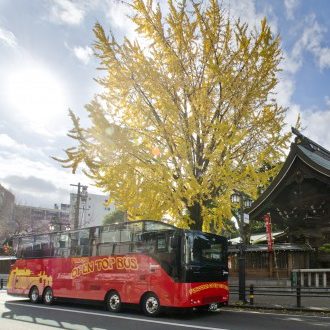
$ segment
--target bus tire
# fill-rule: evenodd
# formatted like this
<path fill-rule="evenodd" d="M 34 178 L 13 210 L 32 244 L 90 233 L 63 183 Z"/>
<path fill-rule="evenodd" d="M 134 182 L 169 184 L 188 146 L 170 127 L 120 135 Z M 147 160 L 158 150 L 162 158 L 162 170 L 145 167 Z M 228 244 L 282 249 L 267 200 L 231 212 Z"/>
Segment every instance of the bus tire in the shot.
<path fill-rule="evenodd" d="M 38 290 L 37 286 L 33 286 L 30 290 L 29 295 L 30 302 L 34 303 L 38 303 L 40 300 L 39 290 Z"/>
<path fill-rule="evenodd" d="M 54 301 L 53 292 L 53 290 L 49 287 L 48 287 L 44 290 L 43 297 L 43 303 L 47 305 L 52 305 Z"/>
<path fill-rule="evenodd" d="M 117 313 L 121 311 L 122 305 L 120 296 L 118 292 L 114 290 L 109 292 L 106 298 L 106 303 L 107 309 L 111 312 Z"/>
<path fill-rule="evenodd" d="M 155 316 L 159 315 L 161 308 L 160 304 L 159 299 L 155 293 L 150 292 L 145 295 L 142 300 L 142 310 L 145 315 L 154 317 Z"/>

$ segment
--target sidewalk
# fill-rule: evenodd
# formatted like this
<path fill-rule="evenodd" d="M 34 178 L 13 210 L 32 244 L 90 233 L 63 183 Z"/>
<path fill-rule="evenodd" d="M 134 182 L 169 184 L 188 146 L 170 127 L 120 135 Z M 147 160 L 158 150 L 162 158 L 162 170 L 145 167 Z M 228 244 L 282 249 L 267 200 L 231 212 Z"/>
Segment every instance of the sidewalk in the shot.
<path fill-rule="evenodd" d="M 7 293 L 6 289 L 0 289 L 0 303 L 3 303 L 7 301 L 12 301 L 26 299 L 22 297 L 17 297 L 9 295 Z"/>
<path fill-rule="evenodd" d="M 243 304 L 239 300 L 238 293 L 231 293 L 230 296 L 229 306 L 232 307 L 253 308 L 258 309 L 270 309 L 283 310 L 317 312 L 330 313 L 330 297 L 307 297 L 301 296 L 301 308 L 297 308 L 297 299 L 295 293 L 288 292 L 288 294 L 292 294 L 292 296 L 284 296 L 276 295 L 270 292 L 262 295 L 255 294 L 253 298 L 254 300 L 253 305 L 250 304 L 249 294 L 247 291 L 246 296 L 247 303 Z"/>

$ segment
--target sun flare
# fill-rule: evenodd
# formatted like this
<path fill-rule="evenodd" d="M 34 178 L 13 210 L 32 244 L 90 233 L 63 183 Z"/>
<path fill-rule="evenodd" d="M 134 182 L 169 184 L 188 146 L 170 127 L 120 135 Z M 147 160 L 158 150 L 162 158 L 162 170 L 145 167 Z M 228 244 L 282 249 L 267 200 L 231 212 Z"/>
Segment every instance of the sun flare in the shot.
<path fill-rule="evenodd" d="M 7 78 L 7 93 L 8 103 L 13 111 L 22 119 L 29 122 L 34 125 L 45 126 L 60 116 L 63 116 L 68 107 L 66 100 L 65 90 L 60 80 L 55 74 L 45 67 L 38 65 L 27 65 L 11 72 Z"/>

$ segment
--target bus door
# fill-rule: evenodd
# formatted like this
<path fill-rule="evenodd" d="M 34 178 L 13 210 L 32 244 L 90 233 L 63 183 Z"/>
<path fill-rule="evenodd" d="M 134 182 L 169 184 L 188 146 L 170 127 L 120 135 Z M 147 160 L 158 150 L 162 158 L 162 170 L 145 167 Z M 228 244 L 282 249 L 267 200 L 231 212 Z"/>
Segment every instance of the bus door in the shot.
<path fill-rule="evenodd" d="M 173 254 L 169 252 L 169 238 L 166 232 L 162 233 L 157 233 L 153 241 L 153 246 L 154 250 L 152 251 L 150 260 L 148 282 L 149 290 L 155 292 L 159 297 L 162 301 L 160 302 L 165 305 L 169 305 L 172 303 L 174 294 L 172 291 L 173 287 L 173 277 L 175 266 L 175 261 L 173 257 Z"/>

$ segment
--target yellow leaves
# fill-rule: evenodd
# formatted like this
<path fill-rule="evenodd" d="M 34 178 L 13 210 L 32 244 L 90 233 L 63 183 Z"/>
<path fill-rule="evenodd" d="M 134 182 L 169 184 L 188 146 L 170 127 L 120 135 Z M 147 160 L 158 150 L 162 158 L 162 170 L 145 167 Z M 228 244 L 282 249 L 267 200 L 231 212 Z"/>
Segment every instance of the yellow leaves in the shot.
<path fill-rule="evenodd" d="M 87 167 L 86 174 L 92 177 L 100 187 L 109 192 L 117 205 L 126 210 L 131 218 L 149 218 L 160 219 L 168 214 L 182 227 L 194 225 L 201 229 L 220 231 L 223 227 L 223 222 L 231 217 L 230 195 L 234 189 L 241 190 L 252 196 L 256 196 L 258 187 L 267 183 L 269 176 L 275 174 L 290 136 L 282 133 L 285 110 L 268 98 L 277 82 L 276 75 L 281 55 L 278 38 L 273 39 L 266 20 L 262 20 L 260 31 L 250 32 L 246 24 L 238 22 L 233 24 L 220 8 L 218 1 L 212 0 L 202 5 L 192 2 L 168 2 L 169 10 L 164 17 L 156 1 L 134 0 L 130 5 L 134 12 L 132 19 L 137 25 L 137 33 L 144 38 L 150 48 L 142 48 L 138 41 L 125 39 L 120 45 L 113 36 L 107 37 L 101 25 L 97 23 L 94 29 L 96 40 L 94 47 L 101 66 L 103 76 L 95 80 L 103 87 L 103 93 L 85 107 L 91 121 L 89 129 L 82 128 L 78 117 L 70 113 L 74 128 L 69 133 L 78 146 L 66 150 L 66 158 L 61 163 L 75 171 L 79 163 Z M 188 213 L 196 205 L 199 213 Z"/>

